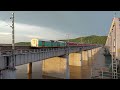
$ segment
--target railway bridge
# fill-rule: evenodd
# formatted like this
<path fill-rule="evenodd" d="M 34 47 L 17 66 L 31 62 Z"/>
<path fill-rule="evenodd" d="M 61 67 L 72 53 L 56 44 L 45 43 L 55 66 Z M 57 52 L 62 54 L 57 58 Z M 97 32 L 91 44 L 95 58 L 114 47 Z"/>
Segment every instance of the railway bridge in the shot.
<path fill-rule="evenodd" d="M 14 56 L 12 56 L 12 53 L 10 47 L 11 49 L 11 46 L 3 45 L 1 45 L 0 48 L 0 78 L 3 79 L 16 79 L 16 68 L 14 67 L 26 64 L 28 64 L 28 73 L 32 73 L 32 62 L 34 62 L 41 61 L 41 70 L 42 68 L 42 61 L 47 59 L 49 58 L 58 57 L 60 59 L 62 59 L 62 62 L 64 65 L 65 66 L 61 67 L 61 68 L 65 67 L 64 68 L 65 75 L 59 76 L 58 74 L 58 77 L 69 79 L 70 77 L 69 73 L 70 73 L 69 69 L 69 65 L 73 65 L 73 64 L 75 65 L 82 66 L 82 59 L 85 58 L 86 58 L 86 61 L 88 57 L 90 57 L 95 54 L 95 52 L 97 53 L 99 47 L 101 47 L 100 45 L 92 46 L 84 46 L 68 47 L 63 47 L 53 48 L 55 47 L 49 48 L 48 47 L 36 49 L 31 49 L 30 46 L 16 46 L 15 53 L 14 51 Z M 74 54 L 75 61 L 74 59 L 74 61 L 70 59 L 70 54 Z M 56 64 L 55 61 L 50 62 L 49 60 L 49 65 L 50 63 L 53 67 Z M 59 62 L 57 62 L 58 67 L 60 66 L 58 65 L 61 61 Z M 46 71 L 48 70 L 44 70 L 44 72 Z M 51 68 L 54 69 L 56 68 Z M 48 68 L 50 68 L 49 66 Z"/>

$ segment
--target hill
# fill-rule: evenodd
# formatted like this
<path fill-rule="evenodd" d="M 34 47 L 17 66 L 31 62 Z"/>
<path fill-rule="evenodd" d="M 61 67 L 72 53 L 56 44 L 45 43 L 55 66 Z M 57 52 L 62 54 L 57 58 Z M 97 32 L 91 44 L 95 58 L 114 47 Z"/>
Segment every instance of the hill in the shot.
<path fill-rule="evenodd" d="M 15 45 L 23 45 L 30 46 L 31 45 L 30 42 L 17 42 L 19 43 L 15 43 Z"/>
<path fill-rule="evenodd" d="M 104 45 L 106 41 L 107 37 L 108 36 L 102 36 L 90 35 L 92 36 L 80 37 L 73 39 L 69 39 L 70 42 L 77 42 L 81 43 L 94 44 L 100 44 Z M 19 42 L 14 45 L 26 45 L 30 46 L 30 42 Z M 61 41 L 69 41 L 67 40 L 58 40 Z"/>
<path fill-rule="evenodd" d="M 80 37 L 73 39 L 69 39 L 70 42 L 77 42 L 82 43 L 95 44 L 103 44 L 103 46 L 106 42 L 107 36 L 102 36 L 90 35 L 92 36 Z M 68 40 L 64 40 L 62 41 L 66 41 Z"/>

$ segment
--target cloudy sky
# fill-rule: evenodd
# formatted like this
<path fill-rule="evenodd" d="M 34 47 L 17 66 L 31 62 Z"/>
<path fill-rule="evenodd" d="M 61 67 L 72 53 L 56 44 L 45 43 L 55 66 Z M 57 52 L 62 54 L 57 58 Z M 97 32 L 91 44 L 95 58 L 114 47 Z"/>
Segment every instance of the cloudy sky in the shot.
<path fill-rule="evenodd" d="M 63 39 L 67 38 L 67 34 L 69 33 L 69 37 L 72 38 L 83 36 L 92 35 L 107 35 L 111 24 L 112 19 L 114 15 L 115 11 L 14 11 L 15 13 L 15 42 L 28 41 L 28 42 L 33 38 L 49 39 L 54 40 Z M 10 18 L 12 15 L 12 11 L 0 11 L 0 43 L 11 43 L 11 35 L 12 29 L 10 28 L 11 22 Z M 120 12 L 117 12 L 117 17 L 120 17 Z"/>

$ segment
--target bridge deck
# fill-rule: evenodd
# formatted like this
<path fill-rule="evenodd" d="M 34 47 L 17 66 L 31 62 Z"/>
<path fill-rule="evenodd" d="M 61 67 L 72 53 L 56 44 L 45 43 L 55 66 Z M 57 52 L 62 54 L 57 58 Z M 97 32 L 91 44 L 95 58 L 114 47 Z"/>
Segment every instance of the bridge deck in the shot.
<path fill-rule="evenodd" d="M 31 62 L 35 62 L 38 61 L 43 60 L 54 57 L 64 56 L 70 53 L 75 52 L 80 52 L 82 50 L 87 50 L 98 47 L 99 46 L 89 46 L 85 47 L 71 47 L 67 48 L 69 47 L 59 48 L 46 48 L 42 49 L 44 48 L 34 49 L 29 49 L 25 50 L 27 49 L 23 50 L 25 49 L 19 50 L 15 50 L 15 56 L 14 54 L 15 61 L 16 62 L 14 62 L 16 66 L 26 64 Z M 0 55 L 0 69 L 3 69 L 7 67 L 7 63 L 9 63 L 9 61 L 12 61 L 12 56 L 11 51 L 7 51 L 7 50 L 3 52 L 1 50 Z"/>

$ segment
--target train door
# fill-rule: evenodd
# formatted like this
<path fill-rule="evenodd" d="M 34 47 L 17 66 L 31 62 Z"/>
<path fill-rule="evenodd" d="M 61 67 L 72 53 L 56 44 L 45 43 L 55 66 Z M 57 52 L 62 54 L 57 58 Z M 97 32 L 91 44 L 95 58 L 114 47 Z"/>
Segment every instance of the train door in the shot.
<path fill-rule="evenodd" d="M 37 40 L 36 39 L 32 39 L 31 44 L 33 47 L 37 47 Z"/>

